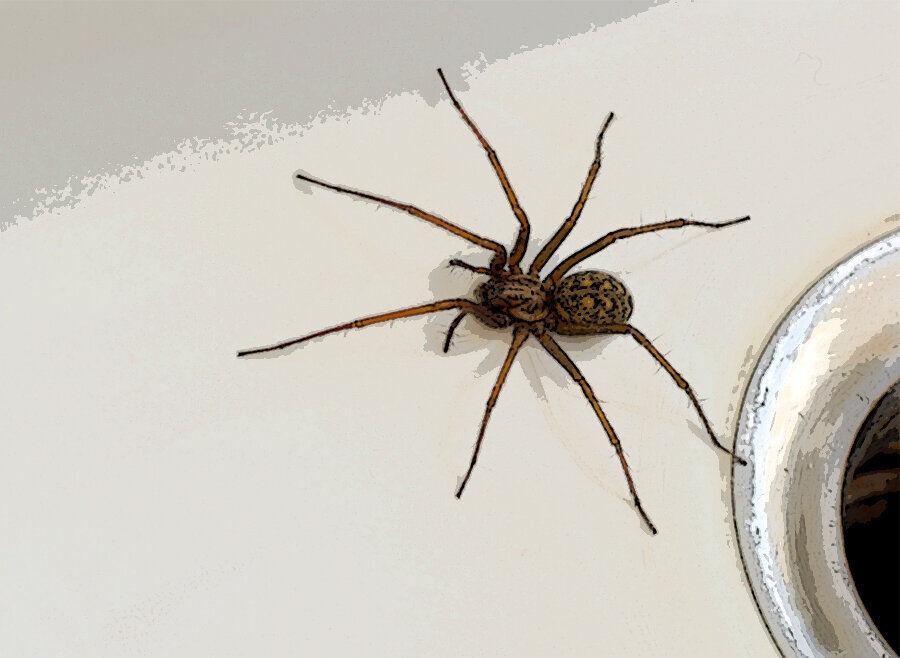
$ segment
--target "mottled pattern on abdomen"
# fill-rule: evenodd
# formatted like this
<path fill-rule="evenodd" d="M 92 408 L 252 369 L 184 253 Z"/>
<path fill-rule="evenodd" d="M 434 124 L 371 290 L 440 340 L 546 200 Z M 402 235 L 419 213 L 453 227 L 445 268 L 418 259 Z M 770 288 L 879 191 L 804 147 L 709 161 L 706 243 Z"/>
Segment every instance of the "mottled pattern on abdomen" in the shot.
<path fill-rule="evenodd" d="M 555 310 L 559 323 L 555 331 L 560 334 L 569 335 L 596 334 L 600 326 L 607 324 L 625 324 L 633 312 L 633 303 L 631 295 L 620 281 L 608 273 L 597 271 L 582 271 L 563 278 L 557 286 L 554 294 Z"/>

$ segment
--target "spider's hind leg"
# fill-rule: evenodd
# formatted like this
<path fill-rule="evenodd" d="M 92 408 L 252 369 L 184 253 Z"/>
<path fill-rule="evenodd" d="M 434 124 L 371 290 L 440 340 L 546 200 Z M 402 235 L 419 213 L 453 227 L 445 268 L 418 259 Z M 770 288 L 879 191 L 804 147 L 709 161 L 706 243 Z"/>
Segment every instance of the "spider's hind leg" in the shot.
<path fill-rule="evenodd" d="M 650 354 L 674 380 L 677 386 L 685 392 L 695 409 L 706 431 L 716 448 L 727 454 L 735 461 L 746 466 L 746 461 L 735 454 L 719 441 L 698 400 L 690 385 L 675 369 L 644 334 L 631 325 L 608 325 L 602 329 L 611 333 L 629 334 L 643 347 L 647 350 Z"/>
<path fill-rule="evenodd" d="M 592 389 L 575 364 L 562 348 L 548 333 L 538 334 L 538 339 L 550 354 L 573 378 L 580 387 L 594 410 L 616 452 L 625 476 L 635 507 L 653 534 L 657 534 L 656 528 L 643 508 L 638 495 L 620 442 L 613 428 L 601 407 Z"/>

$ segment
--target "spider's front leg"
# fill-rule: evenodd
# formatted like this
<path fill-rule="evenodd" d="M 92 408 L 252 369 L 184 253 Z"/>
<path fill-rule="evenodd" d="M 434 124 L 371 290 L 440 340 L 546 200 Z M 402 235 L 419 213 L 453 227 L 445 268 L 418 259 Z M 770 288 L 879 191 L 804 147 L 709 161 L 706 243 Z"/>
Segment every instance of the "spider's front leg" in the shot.
<path fill-rule="evenodd" d="M 241 350 L 236 355 L 240 357 L 281 350 L 320 337 L 350 329 L 357 329 L 402 318 L 411 317 L 445 310 L 458 309 L 464 309 L 471 312 L 480 308 L 473 302 L 466 299 L 450 299 L 398 310 L 358 319 L 297 338 L 292 339 L 270 346 Z"/>
<path fill-rule="evenodd" d="M 482 237 L 432 213 L 427 212 L 415 206 L 365 192 L 326 182 L 302 173 L 298 173 L 294 176 L 299 180 L 316 185 L 344 194 L 392 207 L 444 229 L 475 244 L 493 251 L 494 255 L 491 262 L 493 268 L 501 269 L 507 261 L 507 255 L 506 248 L 498 242 Z"/>
<path fill-rule="evenodd" d="M 490 275 L 496 273 L 497 270 L 492 270 L 491 268 L 472 265 L 459 259 L 451 259 L 448 264 L 450 267 L 457 267 L 471 271 L 478 274 Z"/>
<path fill-rule="evenodd" d="M 530 226 L 528 218 L 521 206 L 496 153 L 484 137 L 473 121 L 468 115 L 456 97 L 449 85 L 441 69 L 438 67 L 437 71 L 451 101 L 464 121 L 468 126 L 482 146 L 500 182 L 512 210 L 520 225 L 519 231 L 514 246 L 508 257 L 502 264 L 506 264 L 512 272 L 516 273 L 522 271 L 519 264 L 527 248 Z M 497 257 L 496 262 L 501 261 Z"/>

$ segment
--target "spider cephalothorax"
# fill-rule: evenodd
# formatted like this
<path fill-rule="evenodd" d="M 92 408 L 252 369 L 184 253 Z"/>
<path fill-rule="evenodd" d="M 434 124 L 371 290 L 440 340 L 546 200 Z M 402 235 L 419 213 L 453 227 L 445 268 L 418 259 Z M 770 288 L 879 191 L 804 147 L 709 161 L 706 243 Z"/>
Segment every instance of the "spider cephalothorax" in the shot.
<path fill-rule="evenodd" d="M 479 285 L 473 293 L 484 314 L 477 312 L 476 316 L 486 325 L 496 328 L 504 328 L 519 322 L 529 326 L 546 326 L 552 317 L 553 297 L 551 288 L 545 284 L 535 275 L 523 273 L 512 274 L 504 272 L 497 274 L 492 274 L 489 280 Z"/>
<path fill-rule="evenodd" d="M 636 508 L 655 535 L 656 529 L 643 509 L 619 440 L 586 379 L 550 333 L 576 335 L 628 334 L 652 355 L 687 395 L 715 446 L 743 463 L 718 441 L 691 387 L 642 333 L 628 323 L 633 310 L 632 297 L 623 284 L 611 274 L 590 270 L 568 274 L 573 267 L 618 240 L 644 233 L 690 226 L 720 228 L 749 220 L 749 216 L 722 222 L 709 222 L 679 219 L 612 231 L 563 260 L 545 277 L 541 279 L 540 272 L 565 239 L 579 218 L 600 167 L 602 139 L 613 118 L 613 112 L 608 115 L 597 138 L 594 157 L 580 195 L 569 216 L 536 256 L 526 272 L 521 265 L 529 237 L 529 224 L 496 154 L 458 102 L 439 68 L 438 73 L 452 102 L 483 147 L 498 177 L 519 225 L 519 232 L 511 251 L 498 242 L 479 236 L 440 217 L 411 205 L 317 180 L 299 173 L 296 178 L 339 192 L 385 204 L 431 223 L 493 252 L 488 268 L 453 259 L 450 264 L 489 277 L 474 289 L 474 299 L 449 299 L 359 319 L 271 346 L 241 351 L 238 356 L 277 350 L 335 332 L 432 312 L 455 309 L 459 313 L 449 326 L 443 350 L 448 352 L 453 333 L 465 316 L 470 315 L 491 328 L 513 328 L 512 342 L 488 401 L 469 467 L 456 492 L 460 497 L 475 466 L 490 414 L 517 353 L 529 336 L 534 336 L 554 359 L 574 378 L 592 407 L 617 454 Z"/>

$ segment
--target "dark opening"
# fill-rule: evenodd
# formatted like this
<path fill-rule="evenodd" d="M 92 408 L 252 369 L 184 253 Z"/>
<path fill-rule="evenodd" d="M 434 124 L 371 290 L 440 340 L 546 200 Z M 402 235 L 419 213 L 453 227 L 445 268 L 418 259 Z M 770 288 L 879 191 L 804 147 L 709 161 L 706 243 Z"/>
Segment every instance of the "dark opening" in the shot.
<path fill-rule="evenodd" d="M 842 522 L 847 560 L 859 597 L 876 627 L 895 652 L 900 653 L 900 382 L 896 382 L 874 406 L 858 432 L 848 460 L 843 487 Z"/>

